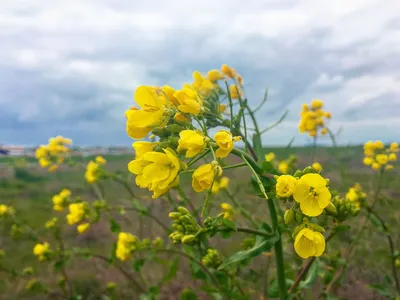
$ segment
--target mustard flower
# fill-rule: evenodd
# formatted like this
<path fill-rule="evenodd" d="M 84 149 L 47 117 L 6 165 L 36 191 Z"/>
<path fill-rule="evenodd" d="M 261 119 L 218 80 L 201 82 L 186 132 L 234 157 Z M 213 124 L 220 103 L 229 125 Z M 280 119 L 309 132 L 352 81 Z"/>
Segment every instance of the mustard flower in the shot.
<path fill-rule="evenodd" d="M 124 232 L 120 232 L 118 236 L 118 238 L 116 248 L 116 256 L 119 260 L 124 261 L 128 260 L 132 257 L 132 253 L 136 248 L 136 244 L 138 241 L 137 237 L 129 233 Z"/>
<path fill-rule="evenodd" d="M 215 134 L 214 139 L 219 148 L 217 149 L 215 153 L 217 158 L 223 158 L 227 157 L 234 147 L 234 142 L 241 140 L 241 138 L 239 137 L 233 137 L 231 133 L 229 131 L 225 130 L 220 130 Z"/>
<path fill-rule="evenodd" d="M 50 245 L 46 242 L 44 243 L 39 243 L 34 246 L 33 250 L 33 254 L 38 257 L 39 261 L 42 261 L 46 259 L 51 250 L 50 249 Z"/>
<path fill-rule="evenodd" d="M 270 162 L 272 162 L 275 158 L 276 157 L 274 153 L 273 152 L 269 152 L 269 153 L 265 155 L 265 161 Z"/>
<path fill-rule="evenodd" d="M 225 176 L 219 180 L 215 180 L 213 185 L 212 188 L 212 193 L 215 194 L 219 193 L 222 190 L 226 189 L 229 183 L 229 178 Z"/>
<path fill-rule="evenodd" d="M 181 90 L 176 91 L 174 94 L 178 102 L 178 106 L 177 107 L 181 112 L 191 114 L 198 114 L 201 112 L 202 106 L 202 102 L 195 90 L 186 87 Z"/>
<path fill-rule="evenodd" d="M 136 183 L 139 187 L 148 189 L 148 190 L 153 192 L 152 198 L 157 198 L 166 192 L 175 184 L 176 184 L 179 177 L 177 177 L 181 166 L 180 162 L 175 152 L 171 148 L 163 149 L 164 153 L 150 151 L 145 153 L 128 164 L 128 168 L 130 172 L 136 175 Z"/>
<path fill-rule="evenodd" d="M 241 91 L 240 87 L 236 86 L 238 85 L 233 84 L 232 85 L 231 84 L 229 88 L 230 94 L 232 99 L 238 99 L 242 97 L 243 96 L 243 92 Z"/>
<path fill-rule="evenodd" d="M 293 193 L 294 200 L 300 204 L 300 208 L 303 213 L 308 216 L 313 217 L 320 215 L 323 211 L 329 204 L 331 199 L 331 194 L 329 190 L 326 186 L 327 182 L 321 175 L 309 173 L 304 175 L 298 180 Z"/>
<path fill-rule="evenodd" d="M 67 219 L 68 224 L 71 225 L 81 222 L 84 218 L 86 214 L 86 204 L 84 203 L 73 203 L 69 205 L 69 212 L 66 217 Z"/>
<path fill-rule="evenodd" d="M 223 64 L 221 68 L 221 72 L 227 77 L 231 79 L 234 79 L 236 75 L 236 71 L 232 68 L 225 64 Z"/>
<path fill-rule="evenodd" d="M 318 162 L 314 162 L 312 165 L 312 167 L 316 172 L 320 173 L 322 170 L 322 165 Z"/>
<path fill-rule="evenodd" d="M 208 71 L 207 76 L 208 79 L 213 82 L 223 79 L 224 79 L 224 78 L 223 74 L 219 71 L 215 69 Z"/>
<path fill-rule="evenodd" d="M 294 247 L 297 254 L 304 259 L 306 259 L 312 256 L 318 257 L 322 255 L 325 250 L 325 239 L 323 235 L 319 232 L 314 231 L 309 228 L 303 228 L 297 235 L 294 242 Z"/>
<path fill-rule="evenodd" d="M 77 231 L 80 235 L 81 234 L 85 232 L 89 229 L 90 225 L 89 223 L 83 223 L 77 226 Z"/>
<path fill-rule="evenodd" d="M 125 115 L 127 119 L 126 124 L 126 129 L 129 136 L 135 139 L 141 139 L 147 136 L 153 128 L 159 125 L 163 122 L 163 117 L 167 102 L 164 96 L 159 96 L 154 88 L 147 86 L 141 86 L 136 89 L 134 97 L 140 109 L 134 107 L 131 109 L 126 111 Z"/>
<path fill-rule="evenodd" d="M 280 161 L 278 165 L 278 171 L 283 174 L 287 174 L 289 169 L 289 166 L 287 162 L 285 161 Z"/>
<path fill-rule="evenodd" d="M 292 195 L 295 188 L 297 182 L 296 178 L 290 175 L 282 175 L 277 178 L 276 189 L 276 193 L 278 197 L 284 198 L 288 198 Z"/>
<path fill-rule="evenodd" d="M 201 192 L 209 189 L 211 186 L 213 182 L 214 178 L 216 174 L 216 170 L 214 166 L 211 164 L 204 164 L 206 165 L 202 165 L 196 169 L 192 175 L 192 183 L 193 189 L 197 192 Z"/>
<path fill-rule="evenodd" d="M 85 178 L 88 183 L 92 183 L 96 182 L 99 178 L 101 169 L 99 164 L 93 161 L 89 161 L 89 162 L 86 167 L 85 176 Z"/>
<path fill-rule="evenodd" d="M 103 159 L 105 158 L 101 156 L 97 156 L 95 159 L 95 162 L 100 165 L 103 165 L 107 163 L 106 159 Z"/>
<path fill-rule="evenodd" d="M 185 156 L 186 158 L 190 158 L 195 156 L 201 153 L 205 148 L 206 144 L 204 135 L 200 131 L 190 130 L 184 130 L 179 133 L 180 138 L 179 141 L 178 149 L 177 147 L 178 152 L 181 152 L 182 150 L 186 150 L 186 154 Z"/>

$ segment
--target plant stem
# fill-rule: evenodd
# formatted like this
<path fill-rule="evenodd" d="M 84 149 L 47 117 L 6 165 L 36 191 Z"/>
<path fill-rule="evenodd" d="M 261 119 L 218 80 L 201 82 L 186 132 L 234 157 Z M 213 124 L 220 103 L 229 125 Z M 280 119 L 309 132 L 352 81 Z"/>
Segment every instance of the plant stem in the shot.
<path fill-rule="evenodd" d="M 230 111 L 230 132 L 232 132 L 233 122 L 234 124 L 233 115 L 233 104 L 231 96 L 229 87 L 227 82 L 225 79 L 225 85 L 227 90 L 227 94 L 229 103 Z"/>
<path fill-rule="evenodd" d="M 198 156 L 194 158 L 190 161 L 189 161 L 187 165 L 188 167 L 192 165 L 202 158 L 207 155 L 210 151 L 208 148 L 207 150 L 203 152 L 203 153 Z"/>

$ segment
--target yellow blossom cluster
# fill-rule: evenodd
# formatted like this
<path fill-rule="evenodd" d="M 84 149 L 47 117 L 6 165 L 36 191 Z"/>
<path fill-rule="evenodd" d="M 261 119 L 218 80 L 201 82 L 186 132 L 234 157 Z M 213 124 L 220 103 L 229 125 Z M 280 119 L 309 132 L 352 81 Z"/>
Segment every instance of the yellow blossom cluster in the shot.
<path fill-rule="evenodd" d="M 14 208 L 6 205 L 4 204 L 0 204 L 0 218 L 10 216 L 14 214 Z"/>
<path fill-rule="evenodd" d="M 234 213 L 233 207 L 228 203 L 221 203 L 221 205 L 220 206 L 223 211 L 224 219 L 227 219 L 232 220 Z"/>
<path fill-rule="evenodd" d="M 326 119 L 331 119 L 331 113 L 323 110 L 324 102 L 321 100 L 316 99 L 311 101 L 311 105 L 303 104 L 302 109 L 300 116 L 301 118 L 298 127 L 301 134 L 306 132 L 312 137 L 316 137 L 319 132 L 322 135 L 324 135 L 328 132 L 328 128 L 326 126 Z"/>
<path fill-rule="evenodd" d="M 295 220 L 299 225 L 295 228 L 293 233 L 294 237 L 294 247 L 297 254 L 301 257 L 305 259 L 311 256 L 320 256 L 324 252 L 325 246 L 325 240 L 322 234 L 324 232 L 323 228 L 316 224 L 310 222 L 310 218 L 317 217 L 322 214 L 324 210 L 329 208 L 329 206 L 333 206 L 327 180 L 317 173 L 312 173 L 320 171 L 315 169 L 314 167 L 309 167 L 302 171 L 297 171 L 295 176 L 287 175 L 277 176 L 276 189 L 276 194 L 280 199 L 294 201 L 293 207 L 285 212 L 284 220 L 287 224 Z"/>
<path fill-rule="evenodd" d="M 241 136 L 234 136 L 230 131 L 221 129 L 211 138 L 208 133 L 208 129 L 219 125 L 231 128 L 229 121 L 224 119 L 222 114 L 226 107 L 220 101 L 220 94 L 229 95 L 232 99 L 241 96 L 243 81 L 233 68 L 223 64 L 220 70 L 210 70 L 205 77 L 198 71 L 193 72 L 193 83 L 185 84 L 182 89 L 176 90 L 169 86 L 160 87 L 142 86 L 137 88 L 134 95 L 137 105 L 126 111 L 126 129 L 129 136 L 136 140 L 151 137 L 154 141 L 137 141 L 133 143 L 135 158 L 128 165 L 128 170 L 136 175 L 135 179 L 136 185 L 153 193 L 152 198 L 158 198 L 169 190 L 179 184 L 179 174 L 187 169 L 186 159 L 197 160 L 196 157 L 210 152 L 214 157 L 213 163 L 208 163 L 199 167 L 193 172 L 192 181 L 193 189 L 197 192 L 208 190 L 216 184 L 215 191 L 219 189 L 216 176 L 222 176 L 222 170 L 217 160 L 226 158 L 234 148 L 234 143 L 241 140 Z M 233 79 L 235 83 L 235 89 L 231 88 L 224 94 L 218 82 L 225 79 Z M 93 173 L 97 171 L 98 166 L 92 163 L 88 167 Z"/>
<path fill-rule="evenodd" d="M 275 168 L 282 174 L 287 174 L 291 172 L 291 171 L 295 169 L 295 165 L 297 161 L 297 160 L 296 156 L 292 155 L 291 155 L 286 159 L 277 161 L 275 153 L 271 152 L 270 152 L 265 155 L 265 161 L 269 163 Z"/>
<path fill-rule="evenodd" d="M 53 196 L 52 199 L 53 205 L 53 209 L 56 211 L 63 211 L 65 208 L 69 203 L 69 199 L 71 195 L 71 191 L 67 189 L 63 189 L 60 193 Z"/>
<path fill-rule="evenodd" d="M 137 248 L 138 238 L 135 236 L 129 233 L 125 232 L 120 232 L 118 236 L 118 238 L 116 246 L 116 251 L 115 253 L 117 258 L 122 261 L 126 261 L 132 257 L 132 252 Z"/>
<path fill-rule="evenodd" d="M 397 161 L 397 154 L 396 154 L 399 150 L 399 146 L 397 142 L 391 143 L 387 149 L 383 142 L 379 140 L 373 141 L 369 140 L 364 145 L 364 154 L 365 156 L 363 160 L 364 165 L 369 166 L 375 171 L 385 170 L 389 170 L 393 169 L 393 162 Z"/>
<path fill-rule="evenodd" d="M 85 178 L 88 183 L 92 183 L 97 182 L 101 175 L 101 165 L 107 164 L 106 163 L 107 161 L 101 156 L 97 156 L 93 162 L 93 160 L 89 161 L 89 162 L 86 167 Z"/>
<path fill-rule="evenodd" d="M 86 231 L 89 227 L 91 225 L 87 222 L 82 222 L 88 215 L 88 204 L 85 202 L 76 202 L 78 203 L 73 203 L 69 204 L 69 212 L 66 217 L 67 221 L 69 225 L 72 225 L 80 223 L 82 223 L 77 226 L 77 231 L 78 233 L 82 233 Z"/>
<path fill-rule="evenodd" d="M 70 150 L 69 145 L 71 145 L 72 141 L 71 139 L 62 137 L 63 136 L 51 137 L 47 145 L 40 145 L 36 150 L 36 158 L 38 159 L 39 163 L 42 168 L 47 168 L 50 173 L 58 169 L 59 165 L 63 164 Z"/>
<path fill-rule="evenodd" d="M 50 245 L 46 242 L 42 243 L 39 243 L 35 245 L 33 249 L 33 254 L 40 260 L 38 261 L 42 261 L 46 260 L 51 252 Z"/>
<path fill-rule="evenodd" d="M 345 196 L 345 199 L 353 203 L 356 209 L 359 210 L 362 204 L 365 202 L 367 195 L 362 189 L 360 184 L 357 183 L 352 187 L 349 189 Z"/>
<path fill-rule="evenodd" d="M 228 186 L 229 182 L 229 178 L 225 176 L 215 180 L 211 190 L 213 194 L 217 194 L 222 190 L 226 189 Z"/>

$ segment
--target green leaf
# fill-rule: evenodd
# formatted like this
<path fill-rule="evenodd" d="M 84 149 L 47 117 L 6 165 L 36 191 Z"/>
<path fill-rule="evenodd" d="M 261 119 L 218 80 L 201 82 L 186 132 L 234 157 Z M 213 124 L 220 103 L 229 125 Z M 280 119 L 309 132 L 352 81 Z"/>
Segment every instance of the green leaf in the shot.
<path fill-rule="evenodd" d="M 190 265 L 191 269 L 191 273 L 194 278 L 196 279 L 200 279 L 205 280 L 207 279 L 207 275 L 205 273 L 197 263 L 191 262 Z"/>
<path fill-rule="evenodd" d="M 253 143 L 253 147 L 256 153 L 258 158 L 261 158 L 263 153 L 263 149 L 262 145 L 261 136 L 258 134 L 253 134 L 252 139 Z"/>
<path fill-rule="evenodd" d="M 318 276 L 318 273 L 320 269 L 320 263 L 318 259 L 316 259 L 316 260 L 312 265 L 307 273 L 307 274 L 306 278 L 302 281 L 301 281 L 299 285 L 299 289 L 309 289 L 315 282 Z"/>
<path fill-rule="evenodd" d="M 178 270 L 180 259 L 179 257 L 176 257 L 172 263 L 169 270 L 168 274 L 163 278 L 163 282 L 166 283 L 175 277 L 176 274 Z"/>
<path fill-rule="evenodd" d="M 119 233 L 121 229 L 119 224 L 113 219 L 110 219 L 110 228 L 111 232 L 115 233 Z"/>
<path fill-rule="evenodd" d="M 141 258 L 142 259 L 138 259 L 134 261 L 132 266 L 133 268 L 136 272 L 140 272 L 141 269 L 145 263 L 145 259 Z"/>
<path fill-rule="evenodd" d="M 268 289 L 268 297 L 273 298 L 279 298 L 279 289 L 278 282 L 275 278 L 270 285 Z M 289 289 L 292 284 L 293 284 L 293 280 L 286 278 L 286 281 L 285 281 L 287 289 Z"/>
<path fill-rule="evenodd" d="M 373 214 L 369 214 L 368 217 L 368 218 L 371 222 L 371 223 L 377 227 L 377 229 L 381 231 L 381 232 L 385 232 L 384 227 L 383 229 L 382 225 L 377 217 Z"/>
<path fill-rule="evenodd" d="M 239 251 L 234 254 L 226 259 L 219 267 L 218 269 L 221 270 L 234 263 L 237 263 L 244 260 L 252 258 L 261 254 L 262 253 L 267 251 L 272 248 L 275 243 L 279 240 L 280 236 L 276 234 L 272 236 L 267 238 L 262 236 L 257 236 L 253 247 L 247 250 Z"/>

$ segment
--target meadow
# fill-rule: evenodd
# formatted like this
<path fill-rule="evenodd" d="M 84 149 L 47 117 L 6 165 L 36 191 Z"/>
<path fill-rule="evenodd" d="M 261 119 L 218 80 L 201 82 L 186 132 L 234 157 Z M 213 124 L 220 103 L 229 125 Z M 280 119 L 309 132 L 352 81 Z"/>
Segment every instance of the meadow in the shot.
<path fill-rule="evenodd" d="M 64 188 L 90 202 L 98 199 L 98 195 L 84 179 L 82 168 L 78 165 L 73 167 L 63 166 L 55 173 L 50 173 L 39 167 L 35 158 L 22 159 L 2 157 L 0 161 L 2 168 L 8 167 L 14 169 L 13 173 L 0 179 L 0 203 L 13 206 L 26 225 L 44 232 L 44 225 L 52 215 L 51 197 Z M 344 261 L 348 248 L 365 219 L 365 214 L 352 221 L 350 230 L 339 233 L 332 240 L 323 259 L 327 260 L 337 257 L 336 263 L 340 265 L 341 261 L 347 264 L 347 270 L 329 292 L 326 299 L 389 299 L 378 285 L 384 286 L 391 275 L 391 258 L 384 235 L 370 222 L 362 232 L 361 239 L 349 261 Z M 117 182 L 106 180 L 102 182 L 103 196 L 111 205 L 129 207 L 123 215 L 113 212 L 112 217 L 124 231 L 135 233 L 140 238 L 154 239 L 159 236 L 168 242 L 162 226 L 170 227 L 171 223 L 167 213 L 172 209 L 166 199 L 151 199 L 149 194 L 136 187 L 126 165 L 133 159 L 133 155 L 105 156 L 108 171 L 120 173 L 129 183 L 135 194 L 141 198 L 140 203 L 132 204 L 129 192 Z M 134 262 L 124 263 L 123 267 L 148 288 L 159 286 L 159 299 L 180 299 L 180 294 L 186 288 L 191 288 L 196 292 L 198 299 L 211 299 L 201 289 L 202 272 L 184 259 L 168 253 L 161 256 L 166 262 L 143 261 L 144 253 L 134 254 Z M 117 287 L 113 299 L 139 299 L 136 293 L 128 288 L 129 282 L 112 264 L 92 257 L 70 260 L 65 267 L 76 293 L 83 299 L 106 299 L 107 284 L 112 281 Z M 370 168 L 362 164 L 363 148 L 359 147 L 318 147 L 315 156 L 323 167 L 323 174 L 342 195 L 356 182 L 361 183 L 367 194 L 373 187 L 374 174 Z M 33 244 L 31 239 L 23 236 L 15 238 L 7 237 L 7 227 L 3 226 L 0 241 L 0 248 L 7 254 L 2 266 L 8 269 L 19 270 L 33 266 L 35 278 L 50 286 L 57 287 L 57 271 L 48 265 L 38 261 L 32 253 Z M 244 265 L 237 278 L 242 288 L 251 299 L 265 299 L 277 297 L 271 290 L 276 289 L 273 272 L 275 267 L 269 251 Z M 377 207 L 379 214 L 384 216 L 396 246 L 400 243 L 399 223 L 400 219 L 400 202 L 399 167 L 386 174 L 382 183 L 381 198 Z M 225 170 L 224 174 L 230 178 L 229 191 L 257 222 L 270 222 L 264 200 L 252 195 L 250 183 L 251 171 L 239 169 Z M 82 247 L 93 249 L 95 253 L 110 253 L 112 246 L 108 241 L 116 239 L 110 221 L 105 218 L 100 220 L 82 235 L 77 235 L 75 229 L 67 226 L 63 232 L 65 248 Z M 44 299 L 24 287 L 29 279 L 19 277 L 11 278 L 0 272 L 0 299 Z M 278 159 L 284 159 L 295 153 L 299 168 L 310 165 L 313 161 L 310 153 L 314 150 L 308 147 L 300 148 L 285 147 L 264 149 L 264 153 L 274 152 Z M 209 241 L 226 257 L 239 248 L 247 236 L 239 233 L 229 240 L 219 236 Z M 329 264 L 320 262 L 313 279 L 313 287 L 305 291 L 305 299 L 317 299 L 325 289 L 323 284 Z M 184 174 L 181 183 L 194 208 L 202 206 L 203 199 L 190 188 L 190 174 Z M 212 201 L 211 215 L 220 212 L 220 200 L 232 203 L 227 194 L 218 194 Z M 291 262 L 293 275 L 301 270 L 303 263 L 301 259 L 294 257 L 295 263 Z M 293 259 L 293 246 L 285 246 L 284 257 Z M 240 214 L 233 219 L 237 225 L 246 223 L 246 219 Z M 141 212 L 142 206 L 156 218 L 157 222 Z M 172 194 L 179 203 L 184 201 L 174 190 Z M 48 297 L 56 299 L 58 295 L 54 294 Z M 86 161 L 95 158 L 87 157 Z"/>

